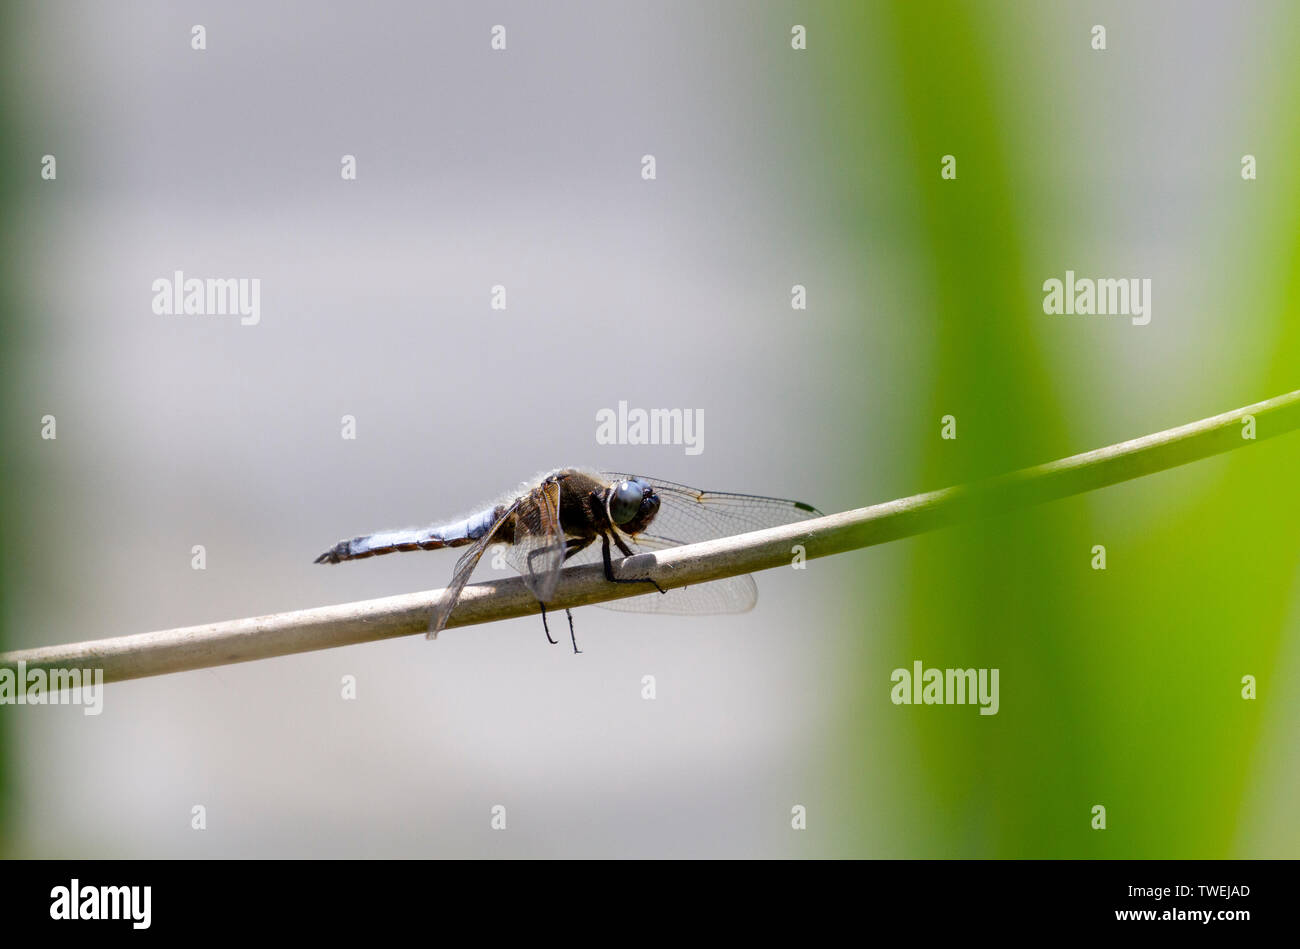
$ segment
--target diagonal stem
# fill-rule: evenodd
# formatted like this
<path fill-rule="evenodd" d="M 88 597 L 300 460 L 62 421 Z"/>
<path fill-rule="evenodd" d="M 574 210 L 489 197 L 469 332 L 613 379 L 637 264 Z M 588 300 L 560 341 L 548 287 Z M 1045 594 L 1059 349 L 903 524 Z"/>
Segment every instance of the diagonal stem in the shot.
<path fill-rule="evenodd" d="M 666 589 L 788 565 L 795 545 L 803 546 L 808 558 L 822 557 L 920 534 L 964 520 L 1086 492 L 1216 455 L 1300 428 L 1300 390 L 1189 424 L 968 485 L 956 486 L 798 523 L 637 556 L 626 561 L 623 569 L 651 578 Z M 0 668 L 16 669 L 19 660 L 28 668 L 103 668 L 104 681 L 118 681 L 297 653 L 426 632 L 431 610 L 443 591 L 436 590 L 379 599 L 72 644 L 0 653 Z M 466 586 L 447 626 L 456 627 L 536 614 L 541 606 L 519 577 Z M 547 608 L 558 610 L 636 595 L 660 595 L 639 585 L 611 584 L 604 578 L 602 565 L 566 569 Z M 1254 439 L 1245 438 L 1247 418 L 1253 422 Z"/>

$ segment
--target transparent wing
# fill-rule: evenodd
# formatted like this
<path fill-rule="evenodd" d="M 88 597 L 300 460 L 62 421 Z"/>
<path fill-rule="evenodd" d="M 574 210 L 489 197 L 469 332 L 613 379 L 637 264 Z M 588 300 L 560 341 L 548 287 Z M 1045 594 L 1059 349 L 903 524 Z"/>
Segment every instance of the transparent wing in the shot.
<path fill-rule="evenodd" d="M 699 490 L 688 486 L 643 476 L 612 472 L 603 474 L 611 480 L 636 478 L 652 485 L 661 500 L 660 509 L 648 529 L 648 533 L 671 545 L 693 543 L 758 530 L 822 516 L 820 511 L 802 502 L 761 496 Z"/>
<path fill-rule="evenodd" d="M 757 601 L 757 587 L 752 575 L 742 575 L 691 586 L 671 589 L 662 594 L 654 590 L 648 594 L 595 604 L 612 611 L 675 615 L 710 615 L 743 613 L 753 608 Z M 641 533 L 628 544 L 637 552 L 646 552 L 680 545 Z M 620 570 L 616 563 L 615 576 L 635 576 L 635 574 Z M 597 545 L 595 560 L 601 559 Z M 579 557 L 590 556 L 585 550 Z"/>
<path fill-rule="evenodd" d="M 565 553 L 565 539 L 559 519 L 560 485 L 554 481 L 546 481 L 515 503 L 514 541 L 507 548 L 503 558 L 522 575 L 531 592 L 544 604 L 552 598 L 559 576 Z"/>
<path fill-rule="evenodd" d="M 752 609 L 757 601 L 757 587 L 751 575 L 743 575 L 692 586 L 671 589 L 662 594 L 655 591 L 646 594 L 594 604 L 604 609 L 621 612 L 678 615 L 713 615 L 743 613 Z"/>
<path fill-rule="evenodd" d="M 636 478 L 652 485 L 660 499 L 660 509 L 646 532 L 623 538 L 634 553 L 650 552 L 780 525 L 821 516 L 818 510 L 802 502 L 761 496 L 700 490 L 672 482 L 624 473 L 606 472 L 601 475 L 611 481 Z M 753 608 L 757 600 L 757 587 L 752 576 L 744 575 L 667 591 L 597 604 L 603 608 L 626 612 L 707 615 L 745 612 Z M 601 557 L 599 543 L 573 558 L 572 563 L 600 562 Z M 616 576 L 630 576 L 615 564 Z"/>
<path fill-rule="evenodd" d="M 435 606 L 427 635 L 431 639 L 435 639 L 445 626 L 466 584 L 486 549 L 493 541 L 494 537 L 502 523 L 515 512 L 521 501 L 516 501 L 495 521 L 490 529 L 470 547 L 458 560 L 453 571 L 452 578 L 442 597 Z"/>

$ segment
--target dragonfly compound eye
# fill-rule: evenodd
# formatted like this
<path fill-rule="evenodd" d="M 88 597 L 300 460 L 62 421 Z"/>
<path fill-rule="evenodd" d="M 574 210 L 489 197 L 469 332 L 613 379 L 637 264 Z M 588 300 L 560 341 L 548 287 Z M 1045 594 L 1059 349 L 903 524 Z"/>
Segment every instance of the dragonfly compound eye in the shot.
<path fill-rule="evenodd" d="M 639 512 L 644 494 L 644 486 L 634 481 L 625 480 L 618 483 L 610 497 L 608 510 L 611 519 L 615 524 L 622 525 L 632 520 Z"/>

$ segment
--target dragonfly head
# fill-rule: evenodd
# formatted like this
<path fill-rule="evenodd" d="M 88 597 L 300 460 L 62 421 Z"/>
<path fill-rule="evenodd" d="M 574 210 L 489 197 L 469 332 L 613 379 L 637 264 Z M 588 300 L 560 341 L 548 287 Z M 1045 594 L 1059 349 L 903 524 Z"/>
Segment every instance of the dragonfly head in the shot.
<path fill-rule="evenodd" d="M 657 513 L 661 502 L 649 483 L 633 479 L 617 482 L 607 491 L 605 506 L 610 522 L 626 533 L 634 534 L 646 529 Z"/>

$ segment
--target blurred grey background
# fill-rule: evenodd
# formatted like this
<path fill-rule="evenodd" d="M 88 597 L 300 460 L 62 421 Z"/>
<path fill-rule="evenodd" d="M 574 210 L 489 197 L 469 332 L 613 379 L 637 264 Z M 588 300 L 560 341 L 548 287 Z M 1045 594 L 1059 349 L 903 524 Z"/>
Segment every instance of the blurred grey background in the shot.
<path fill-rule="evenodd" d="M 41 531 L 10 612 L 11 647 L 104 637 L 443 586 L 456 555 L 426 553 L 327 567 L 311 560 L 341 537 L 460 514 L 542 469 L 573 463 L 632 470 L 708 487 L 803 498 L 829 509 L 852 500 L 826 462 L 839 435 L 821 421 L 835 392 L 823 376 L 827 339 L 788 303 L 791 284 L 810 280 L 818 255 L 790 238 L 801 212 L 779 184 L 787 140 L 761 118 L 764 55 L 719 49 L 714 21 L 741 48 L 776 24 L 765 56 L 780 56 L 788 27 L 731 10 L 591 4 L 368 4 L 341 11 L 312 4 L 84 4 L 27 6 L 14 99 L 26 103 L 29 147 L 58 157 L 58 186 L 26 193 L 29 234 L 19 254 L 39 332 L 27 339 L 18 418 L 58 417 L 58 439 L 32 454 L 44 492 L 22 499 Z M 828 725 L 820 680 L 836 635 L 828 594 L 846 567 L 828 562 L 760 577 L 760 607 L 750 615 L 709 619 L 633 616 L 586 608 L 575 615 L 582 656 L 546 644 L 538 619 L 354 648 L 110 686 L 100 718 L 61 708 L 19 722 L 13 855 L 130 856 L 777 854 L 829 843 L 824 824 L 795 839 L 788 809 L 817 800 L 819 736 Z M 151 282 L 177 269 L 189 276 L 261 278 L 261 320 L 153 314 Z M 596 413 L 619 404 L 703 410 L 705 449 L 596 445 Z M 509 832 L 489 830 L 491 805 L 508 806 Z M 340 700 L 341 676 L 359 678 L 357 701 Z M 190 831 L 192 805 L 207 807 L 208 831 Z M 641 180 L 641 156 L 657 156 L 658 180 Z M 507 26 L 507 50 L 491 51 L 489 29 Z M 507 310 L 489 308 L 492 285 L 507 287 Z M 343 155 L 357 156 L 357 181 L 340 179 Z M 189 48 L 194 23 L 207 27 L 207 50 Z M 190 569 L 192 545 L 207 547 L 207 570 Z M 355 442 L 340 438 L 342 415 L 358 419 Z M 659 683 L 655 702 L 640 698 L 645 674 Z"/>

